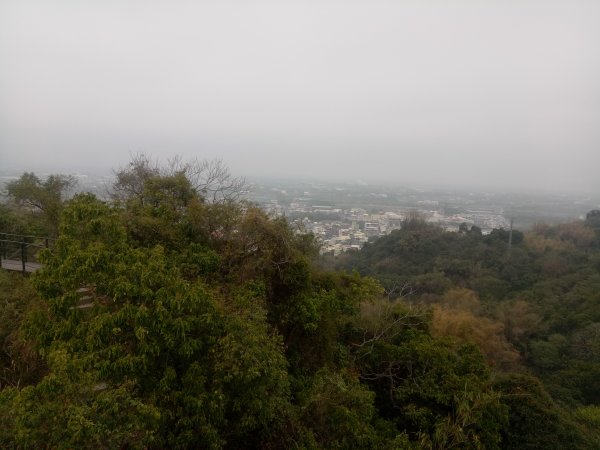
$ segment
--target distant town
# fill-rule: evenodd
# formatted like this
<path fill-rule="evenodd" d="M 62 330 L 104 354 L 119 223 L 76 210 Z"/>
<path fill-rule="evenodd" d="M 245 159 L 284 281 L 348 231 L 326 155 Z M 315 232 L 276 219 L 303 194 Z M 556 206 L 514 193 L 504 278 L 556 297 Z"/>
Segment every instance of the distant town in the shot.
<path fill-rule="evenodd" d="M 291 197 L 289 202 L 283 203 L 274 198 L 259 204 L 269 215 L 290 217 L 290 221 L 300 231 L 313 233 L 321 243 L 321 253 L 331 253 L 336 256 L 345 251 L 360 249 L 364 243 L 401 228 L 403 220 L 416 213 L 428 222 L 434 223 L 449 231 L 458 231 L 461 224 L 478 227 L 484 235 L 496 228 L 509 228 L 510 220 L 505 218 L 503 208 L 477 209 L 466 209 L 465 212 L 445 214 L 443 208 L 439 208 L 439 202 L 434 200 L 422 201 L 419 207 L 394 207 L 384 208 L 375 212 L 362 207 L 341 208 L 330 204 L 319 204 L 310 191 L 304 191 L 300 197 Z M 275 188 L 275 192 L 286 196 L 288 191 Z"/>
<path fill-rule="evenodd" d="M 347 250 L 359 249 L 363 244 L 371 239 L 388 234 L 395 229 L 400 229 L 403 221 L 410 215 L 417 213 L 427 221 L 439 225 L 448 231 L 458 231 L 461 224 L 479 227 L 485 235 L 495 228 L 509 228 L 509 220 L 502 215 L 503 210 L 468 210 L 460 214 L 445 215 L 437 209 L 394 208 L 376 213 L 371 212 L 363 208 L 354 208 L 344 209 L 326 205 L 315 204 L 311 200 L 309 192 L 305 192 L 306 196 L 294 199 L 289 205 L 281 205 L 276 199 L 261 205 L 270 215 L 278 216 L 295 217 L 291 222 L 300 230 L 313 233 L 322 243 L 321 253 L 332 252 L 336 255 Z"/>
<path fill-rule="evenodd" d="M 453 188 L 375 185 L 362 182 L 344 183 L 281 180 L 256 180 L 250 179 L 245 197 L 259 206 L 271 216 L 284 217 L 300 232 L 312 232 L 321 244 L 321 253 L 337 255 L 350 250 L 358 250 L 366 243 L 400 228 L 404 219 L 414 214 L 449 231 L 459 231 L 460 226 L 477 227 L 484 235 L 498 228 L 508 229 L 513 219 L 515 228 L 525 230 L 538 223 L 554 224 L 584 217 L 586 212 L 600 207 L 600 196 L 568 194 L 527 193 Z M 72 174 L 78 180 L 77 191 L 88 191 L 107 199 L 115 176 L 111 173 L 94 174 L 82 172 Z M 0 173 L 0 194 L 5 183 L 17 179 L 22 174 L 22 170 L 5 170 Z M 50 174 L 41 172 L 36 174 L 43 178 Z"/>
<path fill-rule="evenodd" d="M 428 222 L 436 224 L 448 231 L 459 231 L 460 226 L 476 227 L 485 235 L 496 229 L 509 229 L 513 220 L 517 229 L 525 230 L 538 223 L 558 223 L 583 218 L 586 212 L 599 206 L 600 199 L 580 195 L 515 193 L 461 189 L 376 186 L 361 182 L 342 184 L 313 182 L 270 181 L 253 184 L 248 196 L 272 216 L 284 216 L 301 232 L 311 232 L 321 241 L 321 253 L 339 254 L 349 250 L 358 250 L 366 243 L 400 228 L 404 219 L 416 214 Z"/>

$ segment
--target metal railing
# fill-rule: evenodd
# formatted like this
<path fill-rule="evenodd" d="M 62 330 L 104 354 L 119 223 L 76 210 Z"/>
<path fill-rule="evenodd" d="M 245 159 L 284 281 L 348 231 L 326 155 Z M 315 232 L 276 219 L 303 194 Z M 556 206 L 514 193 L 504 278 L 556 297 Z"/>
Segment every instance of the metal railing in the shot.
<path fill-rule="evenodd" d="M 37 270 L 41 265 L 37 259 L 37 255 L 40 250 L 46 248 L 51 248 L 55 241 L 53 238 L 30 235 L 24 235 L 0 232 L 0 267 L 7 270 L 21 270 L 23 274 Z"/>

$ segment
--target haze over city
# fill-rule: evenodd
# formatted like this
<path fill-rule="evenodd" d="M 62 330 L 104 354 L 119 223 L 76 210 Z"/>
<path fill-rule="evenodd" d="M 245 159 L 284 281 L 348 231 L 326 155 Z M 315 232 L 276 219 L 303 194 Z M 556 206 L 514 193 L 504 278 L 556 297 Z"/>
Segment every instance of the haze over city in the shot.
<path fill-rule="evenodd" d="M 600 3 L 592 1 L 376 2 L 331 1 L 323 2 L 88 2 L 7 0 L 0 3 L 0 164 L 2 168 L 73 170 L 80 168 L 110 168 L 127 163 L 132 153 L 143 152 L 164 160 L 174 156 L 223 159 L 237 175 L 470 186 L 592 192 L 600 189 L 600 27 Z"/>

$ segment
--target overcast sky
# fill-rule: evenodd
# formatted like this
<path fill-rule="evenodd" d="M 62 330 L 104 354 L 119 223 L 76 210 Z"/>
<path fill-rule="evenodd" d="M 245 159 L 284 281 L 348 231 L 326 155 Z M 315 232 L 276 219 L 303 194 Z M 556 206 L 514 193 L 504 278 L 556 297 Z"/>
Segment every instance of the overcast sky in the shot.
<path fill-rule="evenodd" d="M 130 154 L 142 151 L 163 159 L 175 155 L 222 158 L 236 175 L 262 175 L 398 182 L 501 186 L 557 190 L 600 191 L 600 1 L 566 0 L 562 1 L 490 0 L 452 1 L 350 1 L 120 1 L 0 0 L 0 167 L 14 167 L 117 167 L 128 161 Z"/>

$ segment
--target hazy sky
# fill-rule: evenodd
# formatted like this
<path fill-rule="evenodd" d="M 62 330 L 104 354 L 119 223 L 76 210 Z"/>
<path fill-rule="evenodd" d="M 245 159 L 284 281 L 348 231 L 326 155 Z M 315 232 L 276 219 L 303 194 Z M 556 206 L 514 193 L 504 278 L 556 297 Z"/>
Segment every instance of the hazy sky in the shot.
<path fill-rule="evenodd" d="M 529 1 L 525 0 L 415 1 L 252 1 L 54 1 L 0 0 L 0 167 L 14 167 L 114 167 L 124 164 L 132 153 L 142 151 L 163 158 L 175 155 L 223 158 L 236 174 L 350 179 L 524 187 L 558 190 L 600 191 L 600 0 Z"/>

